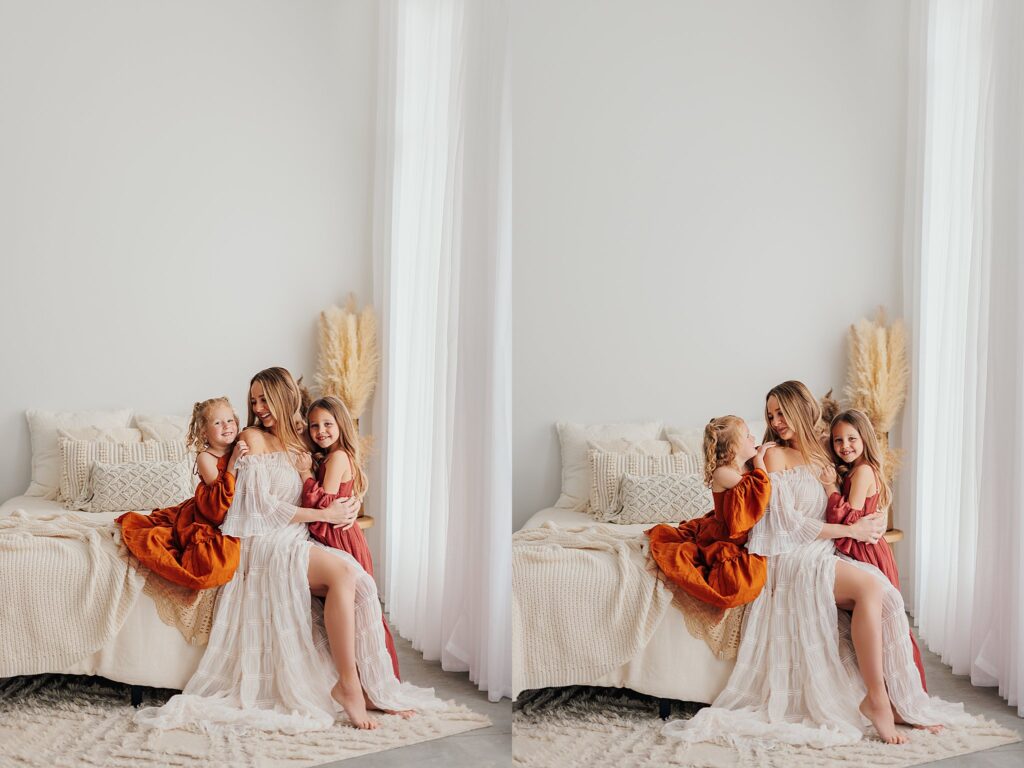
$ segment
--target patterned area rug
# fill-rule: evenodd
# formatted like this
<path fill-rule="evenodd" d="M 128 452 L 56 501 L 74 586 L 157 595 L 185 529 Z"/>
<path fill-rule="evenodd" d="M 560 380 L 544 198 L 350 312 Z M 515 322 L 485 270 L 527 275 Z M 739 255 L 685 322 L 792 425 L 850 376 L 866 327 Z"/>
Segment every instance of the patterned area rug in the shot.
<path fill-rule="evenodd" d="M 489 718 L 453 703 L 443 711 L 420 714 L 408 720 L 374 713 L 381 727 L 374 731 L 358 731 L 340 720 L 331 730 L 293 735 L 257 732 L 224 732 L 212 735 L 180 730 L 162 732 L 139 728 L 133 723 L 128 686 L 96 678 L 56 675 L 0 679 L 0 764 L 42 768 L 100 766 L 105 768 L 172 766 L 194 768 L 213 765 L 243 768 L 303 768 L 448 736 L 490 725 Z M 161 705 L 173 691 L 150 691 L 142 705 Z"/>
<path fill-rule="evenodd" d="M 658 715 L 658 700 L 625 690 L 584 687 L 571 687 L 523 692 L 516 703 L 513 718 L 513 763 L 521 768 L 584 766 L 591 768 L 618 768 L 622 766 L 698 766 L 702 768 L 733 768 L 744 765 L 771 768 L 851 768 L 855 766 L 881 766 L 901 768 L 991 748 L 1021 740 L 1019 734 L 991 722 L 973 729 L 946 730 L 938 736 L 907 728 L 909 743 L 893 747 L 868 737 L 856 745 L 823 750 L 779 745 L 772 749 L 739 750 L 725 746 L 702 744 L 685 747 L 660 735 L 663 722 Z M 674 704 L 670 719 L 689 718 L 700 706 Z"/>

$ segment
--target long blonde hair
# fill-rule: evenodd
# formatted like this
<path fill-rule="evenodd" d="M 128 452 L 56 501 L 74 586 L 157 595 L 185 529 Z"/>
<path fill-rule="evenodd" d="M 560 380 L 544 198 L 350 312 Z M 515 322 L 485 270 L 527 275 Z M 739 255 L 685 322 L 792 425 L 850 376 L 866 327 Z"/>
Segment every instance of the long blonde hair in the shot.
<path fill-rule="evenodd" d="M 892 494 L 891 488 L 885 479 L 884 466 L 884 454 L 881 449 L 873 426 L 867 416 L 861 410 L 850 409 L 837 414 L 830 424 L 830 433 L 840 423 L 846 423 L 859 433 L 863 447 L 863 456 L 865 461 L 874 471 L 877 479 L 879 498 L 878 511 L 886 510 L 891 502 Z M 830 438 L 830 449 L 836 464 L 842 466 L 847 466 L 835 452 L 834 445 Z"/>
<path fill-rule="evenodd" d="M 262 385 L 268 408 L 275 422 L 270 431 L 282 441 L 286 450 L 301 453 L 309 451 L 312 447 L 307 440 L 304 413 L 309 397 L 300 379 L 297 383 L 288 370 L 282 367 L 272 367 L 263 370 L 254 375 L 250 382 L 250 396 L 248 406 L 248 427 L 263 428 L 254 412 L 251 395 L 252 384 L 258 382 Z"/>
<path fill-rule="evenodd" d="M 806 386 L 801 381 L 789 380 L 774 387 L 766 394 L 765 415 L 767 426 L 764 441 L 773 441 L 780 445 L 797 449 L 801 454 L 805 462 L 824 471 L 833 465 L 830 450 L 825 447 L 827 436 L 820 405 Z M 788 441 L 782 439 L 771 425 L 771 419 L 766 402 L 773 396 L 777 398 L 781 412 L 789 428 L 795 433 L 795 439 Z"/>
<path fill-rule="evenodd" d="M 345 452 L 349 457 L 354 481 L 352 491 L 353 495 L 360 496 L 364 495 L 368 486 L 368 480 L 363 468 L 361 441 L 353 420 L 347 408 L 339 398 L 332 396 L 327 396 L 316 400 L 310 404 L 306 410 L 306 418 L 307 424 L 314 409 L 323 409 L 331 414 L 339 428 L 340 436 L 338 442 L 339 449 Z M 323 452 L 323 460 L 330 452 L 331 448 Z"/>
<path fill-rule="evenodd" d="M 726 465 L 735 460 L 737 443 L 741 439 L 740 428 L 744 423 L 739 417 L 732 415 L 728 415 L 711 419 L 706 426 L 704 431 L 703 446 L 705 462 L 704 471 L 704 481 L 707 486 L 711 488 L 713 472 L 720 466 Z"/>

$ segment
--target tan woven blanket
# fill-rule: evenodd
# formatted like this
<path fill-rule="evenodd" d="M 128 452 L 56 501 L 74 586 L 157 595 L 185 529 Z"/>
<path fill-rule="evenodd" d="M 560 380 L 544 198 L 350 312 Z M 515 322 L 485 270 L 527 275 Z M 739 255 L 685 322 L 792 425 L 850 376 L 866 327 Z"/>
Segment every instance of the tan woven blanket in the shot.
<path fill-rule="evenodd" d="M 63 669 L 96 652 L 118 632 L 142 589 L 145 576 L 118 554 L 119 534 L 114 524 L 90 520 L 87 516 L 63 513 L 33 517 L 18 509 L 0 520 L 0 583 L 5 587 L 0 606 L 0 676 L 36 674 Z"/>
<path fill-rule="evenodd" d="M 221 587 L 203 590 L 195 590 L 170 582 L 152 571 L 148 571 L 143 592 L 153 599 L 159 617 L 164 623 L 177 629 L 189 644 L 198 646 L 207 644 L 211 631 L 216 601 Z"/>

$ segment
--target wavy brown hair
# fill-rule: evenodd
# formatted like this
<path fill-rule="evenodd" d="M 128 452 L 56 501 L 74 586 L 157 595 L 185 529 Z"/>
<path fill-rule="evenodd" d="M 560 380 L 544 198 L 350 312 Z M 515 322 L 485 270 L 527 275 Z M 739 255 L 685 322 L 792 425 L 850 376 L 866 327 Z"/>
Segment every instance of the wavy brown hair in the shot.
<path fill-rule="evenodd" d="M 282 367 L 272 367 L 263 370 L 254 375 L 250 382 L 250 395 L 247 414 L 248 422 L 247 427 L 263 428 L 254 412 L 251 394 L 252 385 L 258 382 L 262 385 L 269 410 L 275 421 L 274 425 L 269 431 L 281 440 L 286 450 L 294 452 L 308 452 L 312 448 L 306 437 L 306 431 L 304 413 L 309 400 L 309 394 L 301 384 L 301 379 L 297 382 L 288 370 Z"/>
<path fill-rule="evenodd" d="M 312 411 L 317 408 L 322 409 L 331 414 L 339 428 L 338 449 L 344 451 L 348 456 L 352 468 L 353 480 L 353 495 L 360 496 L 364 495 L 368 486 L 368 480 L 363 468 L 362 449 L 360 437 L 348 409 L 338 397 L 328 396 L 316 400 L 310 404 L 306 410 L 306 419 L 307 425 Z M 325 459 L 334 446 L 318 454 L 318 458 Z"/>
<path fill-rule="evenodd" d="M 767 424 L 764 441 L 773 441 L 780 445 L 793 448 L 799 451 L 806 462 L 823 470 L 833 466 L 831 450 L 825 447 L 828 437 L 826 427 L 822 419 L 821 406 L 808 389 L 801 381 L 789 380 L 774 387 L 766 394 L 765 417 Z M 780 409 L 789 427 L 797 435 L 794 440 L 787 441 L 782 439 L 771 425 L 767 402 L 773 395 L 778 400 Z"/>
<path fill-rule="evenodd" d="M 874 470 L 878 487 L 879 498 L 878 511 L 886 510 L 891 502 L 892 494 L 891 488 L 886 481 L 884 470 L 885 466 L 884 453 L 881 449 L 875 432 L 870 420 L 864 412 L 854 409 L 849 409 L 838 414 L 832 421 L 830 427 L 830 432 L 840 423 L 846 423 L 859 433 L 863 447 L 863 456 L 867 464 Z M 833 459 L 838 466 L 848 467 L 837 454 L 830 438 L 830 448 Z"/>
<path fill-rule="evenodd" d="M 728 415 L 711 419 L 706 426 L 704 431 L 703 446 L 705 462 L 704 471 L 704 482 L 710 488 L 712 484 L 712 475 L 717 468 L 729 464 L 735 460 L 737 452 L 737 443 L 743 436 L 739 430 L 744 423 L 742 419 L 734 415 Z"/>

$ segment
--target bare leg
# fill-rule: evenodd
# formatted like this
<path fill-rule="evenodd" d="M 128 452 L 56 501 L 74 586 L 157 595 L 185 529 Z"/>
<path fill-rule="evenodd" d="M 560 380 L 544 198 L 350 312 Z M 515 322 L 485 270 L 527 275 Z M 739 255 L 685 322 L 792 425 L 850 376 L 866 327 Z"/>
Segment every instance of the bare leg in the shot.
<path fill-rule="evenodd" d="M 895 726 L 892 705 L 885 687 L 882 657 L 882 638 L 881 623 L 883 587 L 873 576 L 839 559 L 836 564 L 834 592 L 837 606 L 848 610 L 852 608 L 851 633 L 860 671 L 868 692 L 860 706 L 860 710 L 874 725 L 882 741 L 889 744 L 901 744 L 906 742 L 906 737 L 899 733 Z"/>
<path fill-rule="evenodd" d="M 343 708 L 355 728 L 363 729 L 377 729 L 377 722 L 368 716 L 355 660 L 355 638 L 354 613 L 355 576 L 346 563 L 314 546 L 310 550 L 308 579 L 312 591 L 325 597 L 324 620 L 331 653 L 340 679 L 332 690 L 331 695 Z"/>

